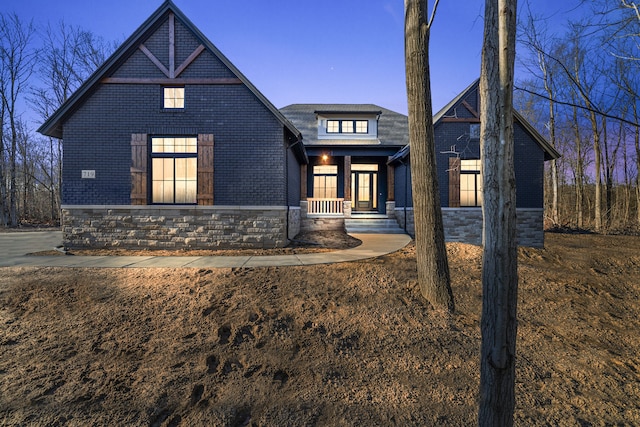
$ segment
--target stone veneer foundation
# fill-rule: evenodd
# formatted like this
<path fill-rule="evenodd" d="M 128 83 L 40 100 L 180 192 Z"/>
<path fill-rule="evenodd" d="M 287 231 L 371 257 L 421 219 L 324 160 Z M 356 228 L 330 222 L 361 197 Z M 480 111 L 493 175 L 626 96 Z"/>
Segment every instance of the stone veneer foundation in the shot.
<path fill-rule="evenodd" d="M 245 206 L 62 206 L 63 241 L 66 248 L 120 248 L 153 249 L 272 248 L 285 246 L 300 230 L 300 207 Z"/>
<path fill-rule="evenodd" d="M 445 232 L 445 240 L 451 242 L 459 242 L 482 245 L 482 210 L 477 208 L 442 208 L 443 221 Z M 544 247 L 544 209 L 517 209 L 517 231 L 518 245 L 532 247 Z M 413 209 L 396 208 L 396 218 L 400 226 L 406 230 L 410 235 L 414 236 L 414 224 Z"/>

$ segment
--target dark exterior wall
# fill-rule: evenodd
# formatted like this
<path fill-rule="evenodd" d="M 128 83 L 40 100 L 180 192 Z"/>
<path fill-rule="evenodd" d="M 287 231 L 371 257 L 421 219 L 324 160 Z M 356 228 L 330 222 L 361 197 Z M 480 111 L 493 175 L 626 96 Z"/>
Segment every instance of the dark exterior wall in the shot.
<path fill-rule="evenodd" d="M 188 85 L 185 89 L 185 110 L 177 112 L 162 110 L 162 89 L 160 85 L 106 84 L 100 86 L 68 119 L 64 125 L 63 203 L 67 205 L 91 204 L 95 205 L 130 204 L 131 134 L 142 133 L 159 136 L 209 134 L 214 134 L 214 205 L 284 205 L 295 198 L 295 192 L 287 194 L 285 160 L 286 153 L 283 126 L 261 101 L 244 85 Z M 233 77 L 231 71 L 217 58 L 205 51 L 190 65 L 180 77 L 191 78 L 220 78 Z M 112 76 L 119 77 L 165 77 L 142 52 L 136 50 Z M 188 30 L 176 22 L 176 67 L 200 44 Z M 166 63 L 162 52 L 167 49 L 166 23 L 144 43 L 160 59 Z M 81 179 L 82 169 L 96 170 L 96 179 Z"/>
<path fill-rule="evenodd" d="M 406 164 L 398 164 L 394 169 L 395 174 L 394 179 L 394 191 L 396 207 L 412 207 L 412 193 L 410 171 L 410 167 Z M 408 162 L 408 159 L 404 160 Z"/>
<path fill-rule="evenodd" d="M 292 149 L 288 149 L 287 152 L 287 175 L 288 173 L 287 182 L 288 183 L 287 194 L 288 199 L 286 204 L 289 206 L 298 206 L 301 198 L 301 168 Z"/>
<path fill-rule="evenodd" d="M 544 152 L 536 142 L 530 137 L 519 123 L 514 123 L 514 163 L 516 175 L 517 208 L 543 208 L 543 196 Z M 445 122 L 439 124 L 435 127 L 436 151 L 436 158 L 438 173 L 438 181 L 441 204 L 444 208 L 449 206 L 449 192 L 448 188 L 449 178 L 448 168 L 449 158 L 456 156 L 447 152 L 451 150 L 451 146 L 455 145 L 461 159 L 475 159 L 480 158 L 479 139 L 469 139 L 469 123 L 461 123 Z M 404 175 L 404 166 L 396 164 L 395 190 L 397 207 L 404 206 L 403 189 L 401 188 Z M 410 197 L 407 206 L 414 206 Z"/>

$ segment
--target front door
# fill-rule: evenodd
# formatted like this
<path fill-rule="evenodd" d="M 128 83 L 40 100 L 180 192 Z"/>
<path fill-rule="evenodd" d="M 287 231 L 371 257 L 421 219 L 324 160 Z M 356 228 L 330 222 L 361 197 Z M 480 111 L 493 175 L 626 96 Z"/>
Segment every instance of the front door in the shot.
<path fill-rule="evenodd" d="M 352 196 L 353 200 L 352 207 L 354 211 L 373 211 L 377 210 L 377 165 L 352 165 Z"/>

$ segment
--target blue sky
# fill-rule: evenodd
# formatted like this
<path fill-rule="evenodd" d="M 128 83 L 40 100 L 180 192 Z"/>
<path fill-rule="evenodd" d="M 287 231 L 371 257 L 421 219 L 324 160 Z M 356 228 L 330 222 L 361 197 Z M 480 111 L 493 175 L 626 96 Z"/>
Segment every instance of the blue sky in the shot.
<path fill-rule="evenodd" d="M 173 0 L 191 20 L 249 79 L 278 108 L 294 103 L 372 103 L 403 113 L 407 111 L 404 75 L 403 0 Z M 434 113 L 479 76 L 483 24 L 482 17 L 484 2 L 480 0 L 441 0 L 431 37 L 431 76 Z M 162 0 L 112 0 L 108 1 L 78 0 L 0 0 L 0 12 L 16 13 L 24 20 L 32 19 L 38 26 L 63 20 L 68 24 L 79 25 L 108 40 L 123 41 L 161 4 Z M 578 0 L 532 0 L 532 7 L 559 25 Z"/>

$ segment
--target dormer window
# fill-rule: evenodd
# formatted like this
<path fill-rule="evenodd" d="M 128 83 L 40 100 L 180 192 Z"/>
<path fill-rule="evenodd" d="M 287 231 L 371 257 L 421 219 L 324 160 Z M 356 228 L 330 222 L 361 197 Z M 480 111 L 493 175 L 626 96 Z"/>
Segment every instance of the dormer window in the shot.
<path fill-rule="evenodd" d="M 326 132 L 329 134 L 333 133 L 352 134 L 368 134 L 368 120 L 327 120 L 327 125 Z"/>

